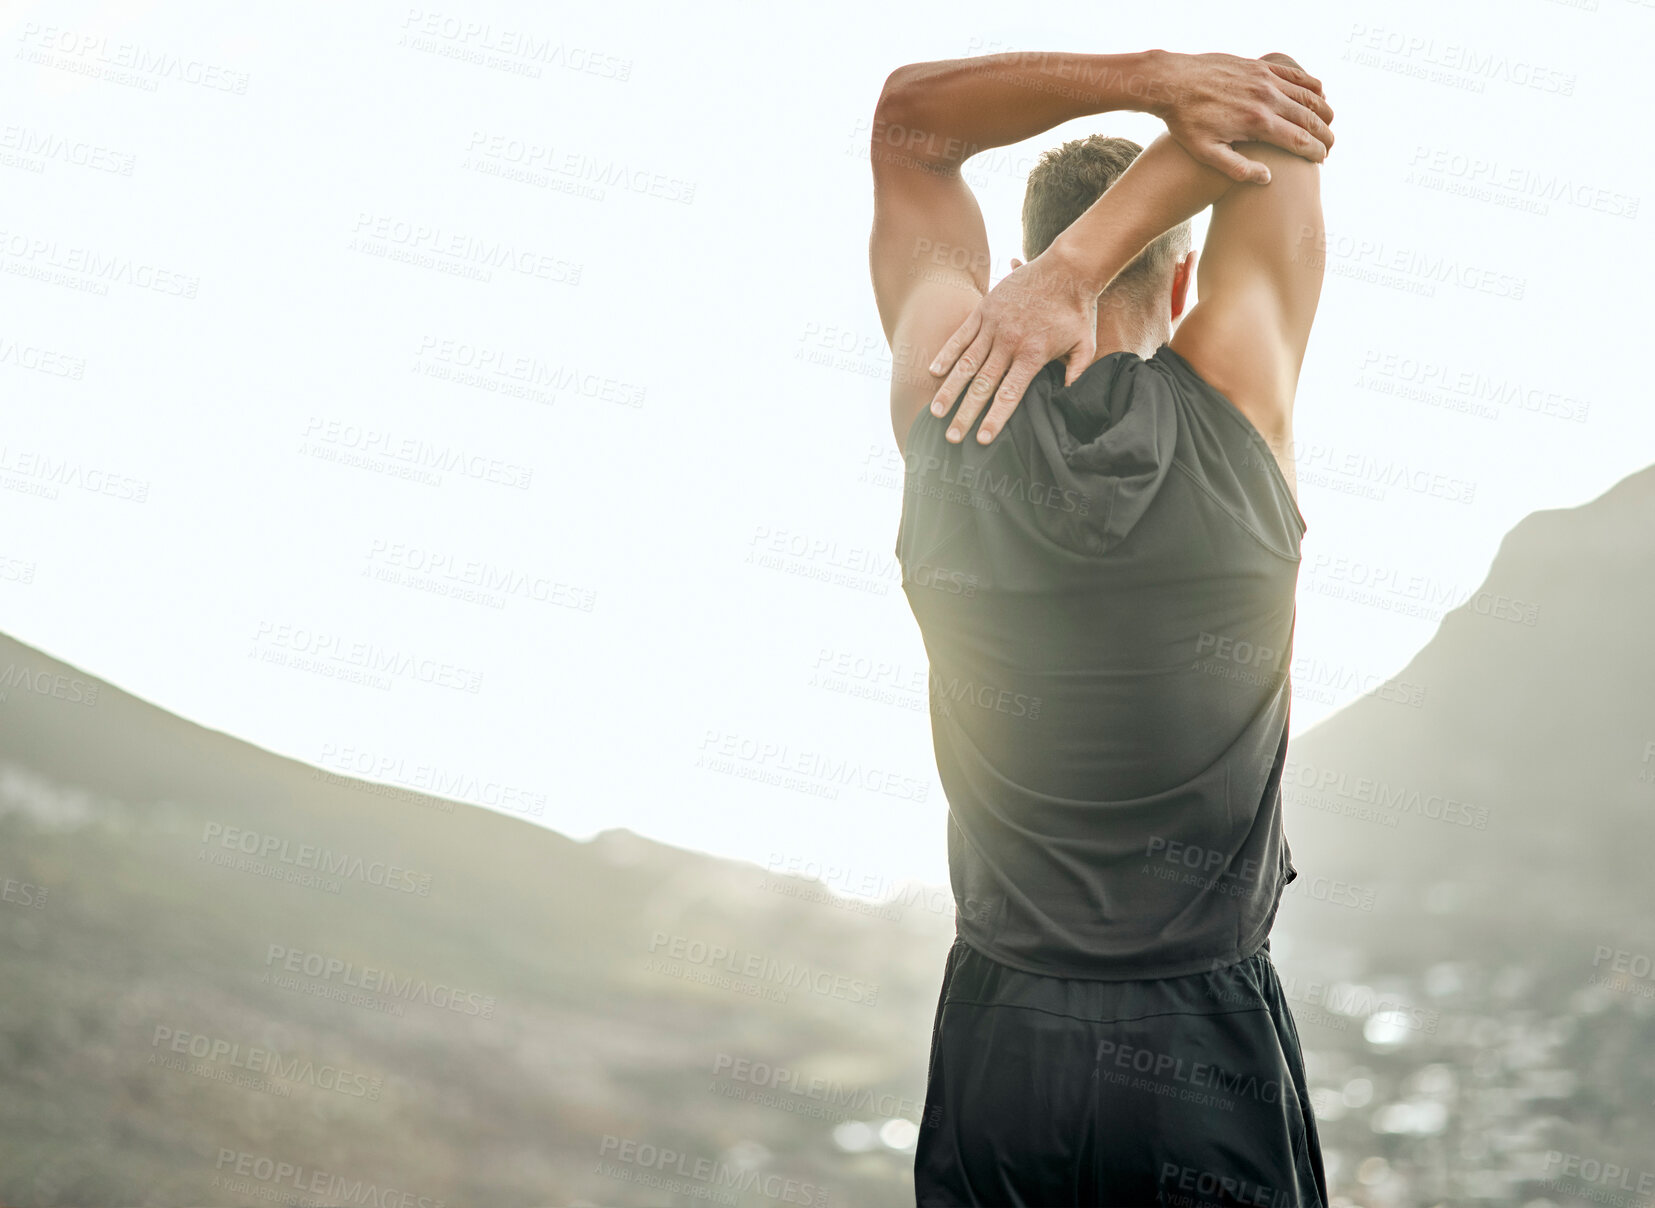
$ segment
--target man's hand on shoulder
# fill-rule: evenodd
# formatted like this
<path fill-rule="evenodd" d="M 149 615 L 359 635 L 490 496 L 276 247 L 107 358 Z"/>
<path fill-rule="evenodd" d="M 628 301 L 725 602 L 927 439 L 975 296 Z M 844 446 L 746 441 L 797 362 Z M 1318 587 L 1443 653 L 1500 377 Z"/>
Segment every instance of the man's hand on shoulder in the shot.
<path fill-rule="evenodd" d="M 1002 427 L 1039 371 L 1054 358 L 1066 360 L 1065 385 L 1070 385 L 1095 360 L 1098 294 L 1107 282 L 1089 279 L 1056 243 L 1031 262 L 1019 264 L 984 297 L 943 346 L 928 369 L 933 375 L 948 374 L 930 404 L 933 415 L 945 416 L 963 388 L 967 391 L 945 437 L 953 443 L 963 439 L 992 394 L 996 399 L 978 431 L 978 442 L 987 444 Z"/>

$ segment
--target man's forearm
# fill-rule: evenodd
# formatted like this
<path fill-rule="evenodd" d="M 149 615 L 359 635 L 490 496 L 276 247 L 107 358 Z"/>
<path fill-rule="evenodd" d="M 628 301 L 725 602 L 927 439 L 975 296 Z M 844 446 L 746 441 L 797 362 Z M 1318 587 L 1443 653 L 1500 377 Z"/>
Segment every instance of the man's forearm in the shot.
<path fill-rule="evenodd" d="M 893 72 L 880 99 L 878 117 L 888 128 L 881 151 L 954 167 L 987 148 L 1015 144 L 1075 118 L 1120 109 L 1162 114 L 1173 100 L 1168 51 L 1151 50 L 1109 55 L 1056 52 L 1013 52 L 906 65 Z"/>
<path fill-rule="evenodd" d="M 1219 171 L 1199 163 L 1171 136 L 1164 133 L 1151 143 L 1086 211 L 1056 237 L 1046 252 L 1083 283 L 1086 293 L 1101 292 L 1150 242 L 1169 229 L 1205 210 L 1233 187 L 1242 187 Z"/>

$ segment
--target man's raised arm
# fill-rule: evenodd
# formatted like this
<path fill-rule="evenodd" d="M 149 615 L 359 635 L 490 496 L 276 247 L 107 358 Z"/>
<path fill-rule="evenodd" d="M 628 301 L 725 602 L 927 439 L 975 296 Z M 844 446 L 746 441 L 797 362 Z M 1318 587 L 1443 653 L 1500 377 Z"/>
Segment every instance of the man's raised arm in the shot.
<path fill-rule="evenodd" d="M 881 101 L 900 111 L 909 145 L 888 148 L 933 162 L 958 165 L 982 150 L 1024 141 L 1071 119 L 1126 108 L 1156 115 L 1192 156 L 1237 181 L 1266 183 L 1268 167 L 1233 150 L 1232 142 L 1263 141 L 1320 163 L 1333 143 L 1331 111 L 1322 95 L 1320 81 L 1294 64 L 1215 53 L 1196 55 L 1150 50 L 1121 54 L 1020 51 L 905 65 L 890 74 Z"/>
<path fill-rule="evenodd" d="M 993 439 L 1042 365 L 1066 353 L 1072 340 L 1090 348 L 1093 320 L 1079 314 L 1151 241 L 1211 205 L 1215 210 L 1198 267 L 1198 303 L 1179 325 L 1169 344 L 1269 436 L 1283 437 L 1323 278 L 1318 164 L 1260 143 L 1238 145 L 1275 169 L 1271 184 L 1250 188 L 1193 158 L 1169 132 L 1152 142 L 1109 189 L 1038 256 L 998 283 L 944 344 L 930 371 L 947 375 L 933 397 L 932 412 L 946 415 L 963 390 L 967 391 L 950 426 L 950 439 L 963 439 L 997 384 L 1000 390 L 977 435 L 981 443 Z M 1069 382 L 1086 367 L 1070 365 Z"/>
<path fill-rule="evenodd" d="M 989 249 L 981 211 L 958 169 L 983 149 L 1023 141 L 1074 117 L 1120 109 L 1142 109 L 1162 118 L 1175 138 L 1230 180 L 1262 180 L 1268 168 L 1233 151 L 1232 141 L 1259 139 L 1320 160 L 1332 144 L 1331 113 L 1318 80 L 1294 66 L 1221 54 L 1189 55 L 1153 50 L 1119 55 L 1019 52 L 910 64 L 890 73 L 876 107 L 870 144 L 875 200 L 869 262 L 880 318 L 893 353 L 892 416 L 900 446 L 908 421 L 931 397 L 942 377 L 925 373 L 924 362 L 981 300 L 989 285 Z"/>

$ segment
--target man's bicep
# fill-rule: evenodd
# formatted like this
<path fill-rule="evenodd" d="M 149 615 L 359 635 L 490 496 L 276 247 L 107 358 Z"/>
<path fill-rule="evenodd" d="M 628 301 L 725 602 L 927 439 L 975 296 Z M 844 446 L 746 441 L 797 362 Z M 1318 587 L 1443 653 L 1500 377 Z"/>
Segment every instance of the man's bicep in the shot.
<path fill-rule="evenodd" d="M 1206 240 L 1197 264 L 1197 303 L 1180 323 L 1170 343 L 1208 380 L 1264 428 L 1284 429 L 1290 421 L 1293 399 L 1321 291 L 1325 251 L 1318 165 L 1263 143 L 1240 143 L 1236 150 L 1267 163 L 1273 176 L 1270 185 L 1234 185 L 1214 204 Z"/>

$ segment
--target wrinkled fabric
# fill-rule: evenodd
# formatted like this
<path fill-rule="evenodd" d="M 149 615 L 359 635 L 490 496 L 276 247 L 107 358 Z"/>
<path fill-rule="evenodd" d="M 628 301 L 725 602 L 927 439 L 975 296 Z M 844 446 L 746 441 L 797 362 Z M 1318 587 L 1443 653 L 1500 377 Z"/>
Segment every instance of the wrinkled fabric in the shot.
<path fill-rule="evenodd" d="M 994 443 L 944 441 L 945 422 L 922 411 L 907 437 L 904 505 L 896 545 L 904 589 L 927 648 L 933 748 L 948 803 L 947 846 L 959 936 L 997 962 L 1025 972 L 1102 980 L 1171 977 L 1232 964 L 1253 955 L 1269 934 L 1283 888 L 1296 874 L 1282 824 L 1280 784 L 1286 759 L 1294 601 L 1305 524 L 1269 447 L 1246 417 L 1165 344 L 1148 360 L 1124 350 L 1101 357 L 1066 388 L 1061 360 L 1044 366 Z"/>
<path fill-rule="evenodd" d="M 1231 966 L 1177 978 L 1140 981 L 1069 980 L 1029 974 L 997 964 L 957 939 L 948 957 L 934 1027 L 927 1092 L 914 1165 L 917 1207 L 1100 1208 L 1162 1206 L 1169 1208 L 1324 1208 L 1327 1192 L 1315 1118 L 1310 1105 L 1299 1038 L 1266 944 L 1252 956 Z"/>

